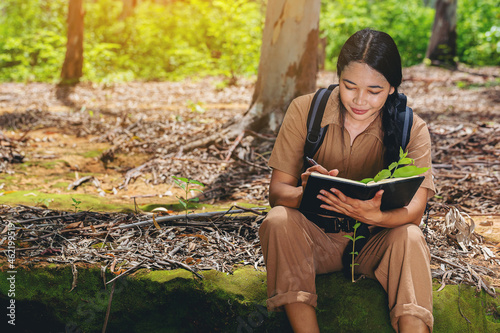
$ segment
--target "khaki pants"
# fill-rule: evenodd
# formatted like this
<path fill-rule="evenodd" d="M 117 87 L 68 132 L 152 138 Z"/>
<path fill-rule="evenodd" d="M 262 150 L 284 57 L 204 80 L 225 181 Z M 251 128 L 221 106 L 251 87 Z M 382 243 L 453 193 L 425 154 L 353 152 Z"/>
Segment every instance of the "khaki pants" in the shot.
<path fill-rule="evenodd" d="M 342 255 L 349 240 L 342 236 L 347 233 L 325 233 L 316 225 L 308 220 L 296 209 L 278 206 L 271 209 L 258 231 L 267 270 L 267 284 L 268 296 L 267 305 L 269 310 L 281 310 L 283 305 L 296 302 L 302 302 L 317 307 L 317 298 L 315 284 L 315 275 L 342 270 Z M 412 223 L 390 229 L 385 229 L 371 236 L 356 259 L 356 273 L 378 280 L 387 293 L 392 327 L 398 332 L 398 318 L 404 315 L 416 316 L 425 322 L 431 331 L 433 326 L 432 305 L 432 282 L 430 270 L 430 253 L 420 228 Z"/>

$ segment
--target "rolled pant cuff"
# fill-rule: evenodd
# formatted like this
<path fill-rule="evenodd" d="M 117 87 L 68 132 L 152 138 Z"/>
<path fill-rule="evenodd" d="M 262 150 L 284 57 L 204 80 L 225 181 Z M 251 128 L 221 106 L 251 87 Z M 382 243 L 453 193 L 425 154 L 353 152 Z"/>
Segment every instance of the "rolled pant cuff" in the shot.
<path fill-rule="evenodd" d="M 272 297 L 267 300 L 267 307 L 269 311 L 282 311 L 284 310 L 283 306 L 287 304 L 296 303 L 304 303 L 316 307 L 317 305 L 317 295 L 302 291 L 292 291 L 281 294 L 278 294 Z"/>
<path fill-rule="evenodd" d="M 434 320 L 433 316 L 431 312 L 425 308 L 414 304 L 401 304 L 394 307 L 390 313 L 391 324 L 397 333 L 399 332 L 398 325 L 398 321 L 401 316 L 409 315 L 414 316 L 422 320 L 429 328 L 429 332 L 433 332 L 433 324 Z"/>

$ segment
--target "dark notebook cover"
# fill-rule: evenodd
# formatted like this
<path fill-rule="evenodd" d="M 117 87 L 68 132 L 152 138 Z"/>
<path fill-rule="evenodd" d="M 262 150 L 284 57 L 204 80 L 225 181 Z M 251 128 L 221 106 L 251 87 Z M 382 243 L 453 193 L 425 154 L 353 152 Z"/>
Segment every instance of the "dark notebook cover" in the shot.
<path fill-rule="evenodd" d="M 397 178 L 387 179 L 380 182 L 370 184 L 366 184 L 338 177 L 334 177 L 313 172 L 308 179 L 301 203 L 299 209 L 302 212 L 324 215 L 339 216 L 345 216 L 319 207 L 325 203 L 316 197 L 322 189 L 329 191 L 332 187 L 339 190 L 346 196 L 362 200 L 368 200 L 374 197 L 380 189 L 384 190 L 382 198 L 381 210 L 388 210 L 403 207 L 409 204 L 425 177 L 423 176 L 417 176 L 406 178 Z"/>

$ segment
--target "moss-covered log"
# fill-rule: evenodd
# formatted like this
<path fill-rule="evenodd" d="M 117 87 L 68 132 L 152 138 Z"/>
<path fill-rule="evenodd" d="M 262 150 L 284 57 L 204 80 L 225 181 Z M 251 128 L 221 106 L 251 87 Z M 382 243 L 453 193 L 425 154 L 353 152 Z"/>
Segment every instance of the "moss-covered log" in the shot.
<path fill-rule="evenodd" d="M 203 272 L 204 279 L 200 280 L 185 270 L 163 271 L 140 270 L 131 276 L 116 280 L 106 332 L 292 332 L 283 313 L 268 313 L 265 308 L 266 290 L 266 274 L 249 267 L 237 269 L 232 275 L 210 270 Z M 72 291 L 73 275 L 71 268 L 52 265 L 41 268 L 19 269 L 13 274 L 4 269 L 0 274 L 0 306 L 7 315 L 11 299 L 15 299 L 15 332 L 101 332 L 105 320 L 112 284 L 105 289 L 99 268 L 78 268 L 77 286 Z M 340 273 L 317 276 L 317 287 L 319 296 L 318 319 L 323 332 L 391 332 L 386 295 L 379 284 L 372 280 L 362 280 L 353 284 Z M 434 292 L 435 332 L 500 332 L 499 312 L 500 301 L 484 293 L 476 293 L 473 287 L 448 285 L 440 292 Z M 1 331 L 14 328 L 8 324 L 9 318 L 2 314 Z M 14 285 L 16 297 L 9 297 Z M 108 273 L 106 277 L 108 281 L 115 276 Z M 15 275 L 15 283 L 8 279 Z"/>

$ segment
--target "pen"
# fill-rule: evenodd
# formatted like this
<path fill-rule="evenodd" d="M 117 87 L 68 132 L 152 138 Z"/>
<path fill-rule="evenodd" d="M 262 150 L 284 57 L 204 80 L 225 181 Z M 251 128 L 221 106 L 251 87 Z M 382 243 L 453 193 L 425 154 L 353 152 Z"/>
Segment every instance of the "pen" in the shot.
<path fill-rule="evenodd" d="M 312 166 L 319 165 L 315 160 L 306 156 L 306 159 L 308 163 Z"/>

